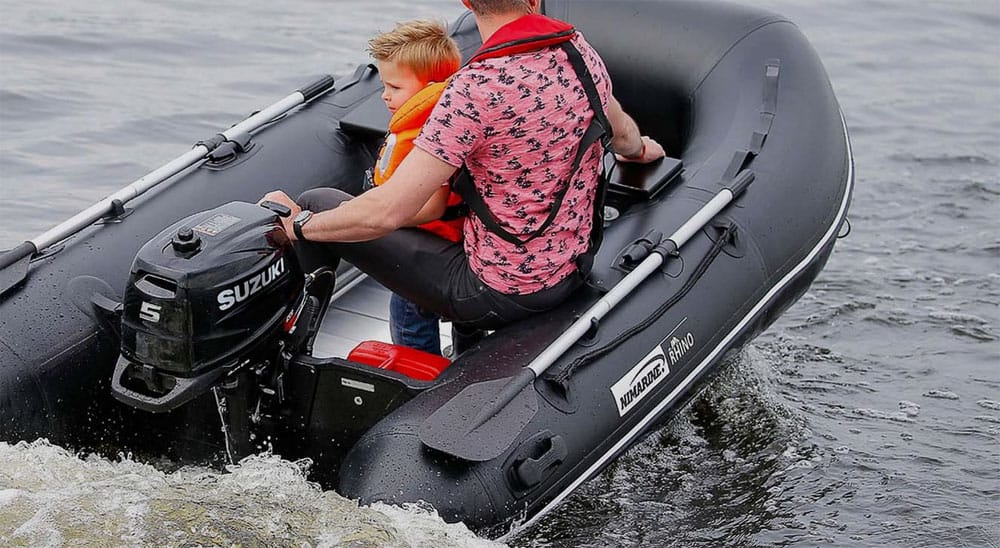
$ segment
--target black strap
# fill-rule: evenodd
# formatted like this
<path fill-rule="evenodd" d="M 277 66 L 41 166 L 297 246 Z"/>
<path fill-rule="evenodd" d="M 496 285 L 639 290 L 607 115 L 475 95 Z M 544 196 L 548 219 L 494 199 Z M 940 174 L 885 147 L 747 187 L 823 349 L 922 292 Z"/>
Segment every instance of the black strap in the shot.
<path fill-rule="evenodd" d="M 522 246 L 541 235 L 551 225 L 559 211 L 585 152 L 601 136 L 601 129 L 592 121 L 581 140 L 568 180 L 554 195 L 553 203 L 548 215 L 545 220 L 539 227 L 522 238 L 502 227 L 485 203 L 482 196 L 474 186 L 471 175 L 464 166 L 453 186 L 453 190 L 461 196 L 471 211 L 475 212 L 484 225 L 486 229 L 512 244 Z"/>
<path fill-rule="evenodd" d="M 596 120 L 603 130 L 602 144 L 608 146 L 613 137 L 613 131 L 602 105 L 594 80 L 578 49 L 570 42 L 562 43 L 562 48 L 566 53 L 569 61 L 580 82 L 584 89 L 594 115 L 592 123 Z"/>
<path fill-rule="evenodd" d="M 760 153 L 772 125 L 777 109 L 778 82 L 780 74 L 780 59 L 768 59 L 765 69 L 765 78 L 762 104 L 760 108 L 760 116 L 755 129 L 752 135 L 749 150 L 755 155 Z"/>
<path fill-rule="evenodd" d="M 613 129 L 601 104 L 594 80 L 580 53 L 571 43 L 567 42 L 564 49 L 572 66 L 584 88 L 594 114 L 591 124 L 593 126 L 595 120 L 603 129 L 602 142 L 606 155 L 613 137 Z M 595 256 L 603 240 L 604 219 L 604 206 L 609 179 L 602 161 L 593 203 L 592 224 L 587 250 L 576 258 L 577 267 L 584 277 L 588 275 L 592 268 Z"/>
<path fill-rule="evenodd" d="M 452 186 L 453 190 L 461 196 L 471 211 L 475 213 L 488 231 L 495 234 L 513 245 L 522 246 L 541 235 L 553 222 L 571 185 L 585 154 L 596 141 L 600 140 L 606 148 L 611 139 L 612 131 L 602 105 L 594 81 L 579 51 L 569 42 L 564 42 L 559 46 L 566 52 L 571 65 L 583 87 L 594 115 L 579 144 L 570 173 L 564 185 L 555 193 L 552 206 L 546 219 L 539 227 L 522 238 L 502 227 L 487 206 L 482 196 L 478 191 L 466 166 L 462 167 Z M 588 253 L 592 252 L 599 246 L 603 227 L 603 198 L 606 191 L 606 177 L 600 176 L 594 207 L 594 220 Z M 588 263 L 585 270 L 589 270 Z"/>
<path fill-rule="evenodd" d="M 458 204 L 446 206 L 445 210 L 439 220 L 444 221 L 449 221 L 458 219 L 467 216 L 469 209 L 468 205 L 464 202 Z"/>

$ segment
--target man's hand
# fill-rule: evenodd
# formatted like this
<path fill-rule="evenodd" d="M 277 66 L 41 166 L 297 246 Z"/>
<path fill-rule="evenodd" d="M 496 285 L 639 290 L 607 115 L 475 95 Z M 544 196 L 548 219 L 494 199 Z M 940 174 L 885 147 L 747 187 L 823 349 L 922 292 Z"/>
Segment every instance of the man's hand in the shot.
<path fill-rule="evenodd" d="M 617 160 L 621 162 L 644 163 L 650 163 L 665 157 L 665 152 L 661 145 L 649 136 L 641 136 L 642 146 L 637 156 L 631 157 L 625 156 L 621 154 L 615 154 Z"/>
<path fill-rule="evenodd" d="M 662 146 L 650 137 L 641 135 L 640 131 L 634 120 L 623 110 L 618 100 L 611 96 L 608 102 L 607 116 L 612 128 L 613 136 L 611 144 L 611 150 L 624 152 L 628 154 L 616 154 L 617 161 L 640 163 L 650 163 L 665 157 L 665 152 Z"/>
<path fill-rule="evenodd" d="M 258 203 L 258 205 L 262 202 L 266 200 L 278 203 L 286 206 L 291 210 L 291 214 L 286 217 L 279 217 L 286 233 L 290 240 L 294 241 L 296 238 L 293 228 L 293 221 L 296 216 L 302 209 L 299 205 L 282 191 L 272 191 L 265 195 Z"/>

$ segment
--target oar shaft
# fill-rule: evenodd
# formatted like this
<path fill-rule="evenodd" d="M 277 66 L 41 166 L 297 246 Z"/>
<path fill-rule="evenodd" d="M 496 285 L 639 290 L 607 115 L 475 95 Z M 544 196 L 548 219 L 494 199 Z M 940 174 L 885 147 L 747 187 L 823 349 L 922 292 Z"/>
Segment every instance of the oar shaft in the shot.
<path fill-rule="evenodd" d="M 301 91 L 296 91 L 281 100 L 240 122 L 222 133 L 228 140 L 238 135 L 252 131 L 266 124 L 272 120 L 303 103 L 307 100 Z"/>
<path fill-rule="evenodd" d="M 527 366 L 534 372 L 536 377 L 540 375 L 590 330 L 594 320 L 600 320 L 635 289 L 639 284 L 662 264 L 664 256 L 657 252 L 653 252 L 630 272 L 622 281 L 617 284 L 543 351 Z"/>
<path fill-rule="evenodd" d="M 677 248 L 681 247 L 685 244 L 734 199 L 733 193 L 727 187 L 720 191 L 670 236 L 669 240 L 674 242 Z"/>
<path fill-rule="evenodd" d="M 30 241 L 39 251 L 74 234 L 98 220 L 111 211 L 115 200 L 119 200 L 123 204 L 131 200 L 180 172 L 190 167 L 204 158 L 209 151 L 205 145 L 197 145 L 190 151 L 142 177 L 125 187 L 108 196 Z"/>
<path fill-rule="evenodd" d="M 605 295 L 534 359 L 527 367 L 534 372 L 536 377 L 540 375 L 590 330 L 594 320 L 600 320 L 631 293 L 646 278 L 660 267 L 664 260 L 663 243 L 672 242 L 675 249 L 679 249 L 734 199 L 734 192 L 728 188 L 724 188 L 703 206 L 668 238 L 662 242 L 622 280 L 608 291 Z"/>
<path fill-rule="evenodd" d="M 205 159 L 211 150 L 208 145 L 199 143 L 194 148 L 155 170 L 138 179 L 35 238 L 27 241 L 35 247 L 36 253 L 72 235 L 100 219 L 111 211 L 116 201 L 122 204 L 126 203 L 165 181 Z M 325 76 L 320 79 L 287 96 L 221 133 L 228 141 L 239 135 L 251 132 L 259 128 L 300 105 L 323 93 L 333 85 L 333 77 Z"/>

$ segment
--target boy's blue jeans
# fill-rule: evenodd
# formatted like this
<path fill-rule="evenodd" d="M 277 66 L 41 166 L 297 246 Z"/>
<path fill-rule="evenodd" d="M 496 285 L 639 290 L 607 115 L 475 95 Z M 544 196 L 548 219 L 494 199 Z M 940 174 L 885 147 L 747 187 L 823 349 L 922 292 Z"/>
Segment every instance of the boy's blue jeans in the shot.
<path fill-rule="evenodd" d="M 414 303 L 392 292 L 389 305 L 391 338 L 394 344 L 410 347 L 437 355 L 441 355 L 440 339 L 439 316 L 433 313 L 420 308 Z"/>

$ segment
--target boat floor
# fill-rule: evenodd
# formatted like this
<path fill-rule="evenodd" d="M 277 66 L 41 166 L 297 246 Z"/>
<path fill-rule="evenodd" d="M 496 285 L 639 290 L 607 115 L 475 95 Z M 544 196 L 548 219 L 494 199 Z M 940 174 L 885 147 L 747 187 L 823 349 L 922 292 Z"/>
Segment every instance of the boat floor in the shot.
<path fill-rule="evenodd" d="M 391 342 L 389 327 L 389 300 L 391 292 L 375 280 L 364 275 L 360 275 L 337 290 L 333 296 L 329 309 L 314 343 L 313 354 L 317 357 L 344 357 L 360 343 L 366 340 L 375 340 Z M 451 335 L 450 322 L 441 322 L 441 349 L 451 344 Z"/>

